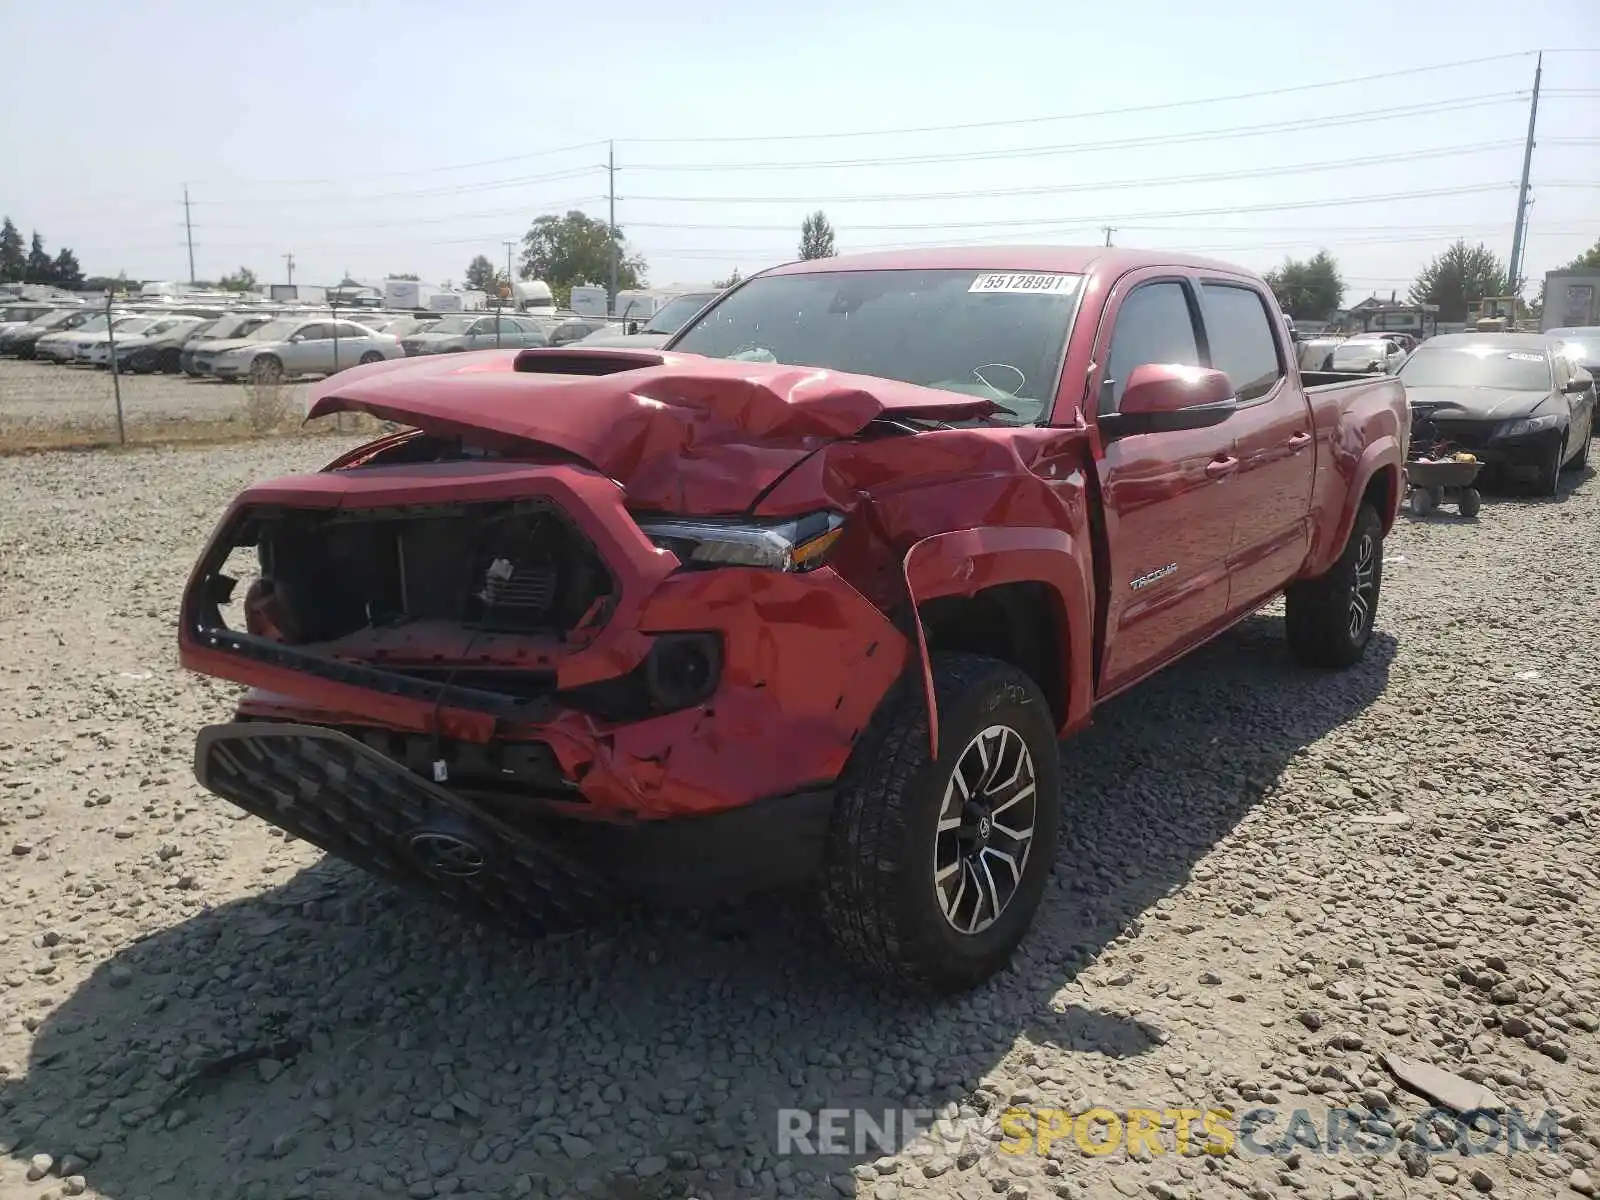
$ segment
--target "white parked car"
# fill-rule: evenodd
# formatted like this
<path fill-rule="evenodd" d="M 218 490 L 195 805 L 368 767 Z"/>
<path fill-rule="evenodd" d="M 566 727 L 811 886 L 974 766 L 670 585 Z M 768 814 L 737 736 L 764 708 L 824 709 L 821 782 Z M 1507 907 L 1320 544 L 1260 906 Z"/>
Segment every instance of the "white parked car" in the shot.
<path fill-rule="evenodd" d="M 139 314 L 120 314 L 111 322 L 103 312 L 74 329 L 48 334 L 38 339 L 34 349 L 36 357 L 43 360 L 59 362 L 70 362 L 75 359 L 77 347 L 80 343 L 89 341 L 113 327 L 120 331 L 127 329 L 130 334 L 136 330 L 129 325 L 137 322 L 136 329 L 143 329 L 155 319 Z"/>
<path fill-rule="evenodd" d="M 1405 360 L 1407 353 L 1399 342 L 1391 338 L 1376 336 L 1357 336 L 1349 339 L 1334 347 L 1331 357 L 1331 371 L 1347 373 L 1382 373 L 1393 374 Z"/>
<path fill-rule="evenodd" d="M 231 342 L 226 349 L 208 350 L 203 343 L 196 349 L 195 366 L 198 373 L 225 379 L 247 379 L 252 382 L 269 384 L 304 375 L 328 375 L 352 366 L 403 357 L 400 340 L 349 320 L 319 316 L 307 318 L 283 318 L 263 324 L 241 341 Z"/>
<path fill-rule="evenodd" d="M 125 336 L 124 330 L 117 330 L 115 344 L 120 369 L 152 369 L 158 365 L 166 365 L 175 370 L 180 342 L 191 332 L 209 321 L 205 316 L 182 315 L 160 318 L 139 332 Z M 79 348 L 77 360 L 101 367 L 109 367 L 112 347 L 110 337 L 103 333 Z M 164 350 L 168 364 L 158 364 L 155 355 Z"/>
<path fill-rule="evenodd" d="M 92 362 L 91 353 L 96 346 L 101 347 L 101 364 L 110 361 L 107 349 L 112 335 L 106 329 L 93 334 L 79 336 L 72 344 L 71 361 L 81 364 Z M 160 325 L 165 318 L 147 314 L 115 322 L 112 327 L 120 344 L 124 339 L 131 339 L 145 334 Z"/>

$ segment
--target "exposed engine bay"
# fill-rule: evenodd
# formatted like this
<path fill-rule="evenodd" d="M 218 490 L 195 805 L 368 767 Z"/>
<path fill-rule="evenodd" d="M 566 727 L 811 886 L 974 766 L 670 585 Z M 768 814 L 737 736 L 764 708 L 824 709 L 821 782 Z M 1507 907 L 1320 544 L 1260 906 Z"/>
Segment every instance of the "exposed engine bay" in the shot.
<path fill-rule="evenodd" d="M 577 629 L 601 623 L 615 590 L 608 572 L 585 540 L 550 506 L 533 500 L 493 504 L 465 504 L 358 510 L 281 509 L 257 513 L 235 543 L 242 545 L 253 532 L 261 573 L 246 602 L 254 633 L 266 633 L 289 645 L 334 642 L 366 629 L 391 629 L 419 621 L 449 621 L 467 630 L 525 634 L 562 639 Z"/>

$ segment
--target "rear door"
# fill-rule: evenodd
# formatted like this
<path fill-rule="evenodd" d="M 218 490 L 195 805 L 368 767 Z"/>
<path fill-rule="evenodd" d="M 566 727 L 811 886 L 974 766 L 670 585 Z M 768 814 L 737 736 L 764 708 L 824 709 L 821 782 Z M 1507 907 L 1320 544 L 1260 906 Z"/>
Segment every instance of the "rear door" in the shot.
<path fill-rule="evenodd" d="M 1298 572 L 1309 550 L 1309 516 L 1315 464 L 1310 409 L 1295 373 L 1287 371 L 1287 352 L 1273 332 L 1274 322 L 1264 294 L 1244 280 L 1206 276 L 1199 285 L 1210 366 L 1229 375 L 1241 407 L 1227 423 L 1239 462 L 1234 484 L 1234 521 L 1228 559 L 1230 582 L 1228 609 L 1232 614 L 1254 607 Z"/>
<path fill-rule="evenodd" d="M 1107 644 L 1099 691 L 1103 694 L 1133 682 L 1203 638 L 1225 615 L 1228 592 L 1227 559 L 1232 539 L 1236 490 L 1231 474 L 1236 467 L 1231 420 L 1208 429 L 1124 436 L 1107 440 L 1097 466 L 1110 550 Z M 1116 284 L 1096 339 L 1094 361 L 1104 364 L 1095 383 L 1099 414 L 1117 413 L 1123 386 L 1134 367 L 1148 363 L 1204 364 L 1203 334 L 1194 286 L 1184 274 L 1157 269 L 1132 273 Z"/>

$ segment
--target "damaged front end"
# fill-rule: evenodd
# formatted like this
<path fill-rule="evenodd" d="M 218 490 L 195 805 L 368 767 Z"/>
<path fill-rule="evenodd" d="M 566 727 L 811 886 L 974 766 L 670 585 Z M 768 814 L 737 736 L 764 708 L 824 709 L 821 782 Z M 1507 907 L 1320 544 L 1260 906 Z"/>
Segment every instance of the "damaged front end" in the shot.
<path fill-rule="evenodd" d="M 531 903 L 521 872 L 586 881 L 582 888 L 694 900 L 805 876 L 820 854 L 836 780 L 859 733 L 908 665 L 908 643 L 885 616 L 822 561 L 841 518 L 766 523 L 630 512 L 619 484 L 583 464 L 468 456 L 418 462 L 413 434 L 395 458 L 264 484 L 241 495 L 223 519 L 192 575 L 181 610 L 180 659 L 187 669 L 249 685 L 232 722 L 201 733 L 195 769 L 206 788 L 311 842 L 380 873 L 465 890 L 496 911 Z"/>

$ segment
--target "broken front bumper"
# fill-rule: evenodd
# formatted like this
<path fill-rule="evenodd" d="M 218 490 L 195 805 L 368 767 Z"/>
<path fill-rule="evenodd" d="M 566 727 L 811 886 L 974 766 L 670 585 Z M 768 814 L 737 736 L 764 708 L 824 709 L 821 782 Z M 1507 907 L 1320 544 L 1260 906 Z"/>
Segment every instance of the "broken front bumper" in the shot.
<path fill-rule="evenodd" d="M 511 821 L 548 814 L 611 826 L 711 815 L 825 790 L 839 777 L 860 733 L 914 658 L 914 647 L 881 611 L 827 566 L 801 574 L 751 566 L 679 571 L 676 558 L 652 544 L 624 509 L 620 489 L 599 474 L 576 466 L 457 466 L 436 475 L 337 472 L 262 485 L 243 496 L 220 526 L 190 581 L 180 625 L 180 660 L 187 668 L 250 686 L 237 717 L 370 732 L 378 753 L 432 786 L 432 762 L 445 759 L 444 781 L 451 793 Z M 558 643 L 496 633 L 474 634 L 463 649 L 431 634 L 387 633 L 387 660 L 270 640 L 218 624 L 216 582 L 233 528 L 253 506 L 278 505 L 343 509 L 510 497 L 557 506 L 594 547 L 617 583 L 616 601 L 606 623 Z M 711 636 L 721 648 L 714 689 L 676 710 L 629 719 L 601 716 L 577 702 L 584 691 L 626 679 L 648 667 L 654 647 L 685 636 Z M 549 767 L 499 766 L 483 795 L 451 765 L 452 746 L 541 755 Z M 390 749 L 385 730 L 402 742 Z"/>
<path fill-rule="evenodd" d="M 700 903 L 800 881 L 819 863 L 833 803 L 830 791 L 821 789 L 770 799 L 718 815 L 626 824 L 504 819 L 411 771 L 344 732 L 315 726 L 248 721 L 203 728 L 196 742 L 195 773 L 203 787 L 264 820 L 365 870 L 402 885 L 418 885 L 513 924 L 531 924 L 544 931 L 576 927 L 619 898 L 671 903 Z"/>

